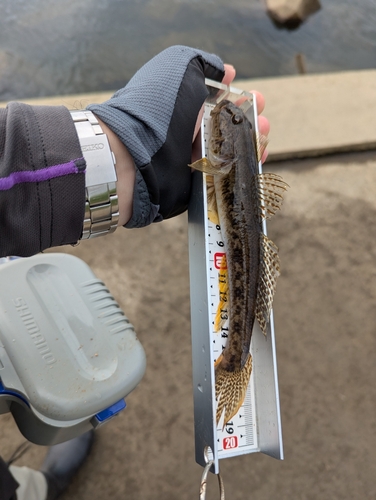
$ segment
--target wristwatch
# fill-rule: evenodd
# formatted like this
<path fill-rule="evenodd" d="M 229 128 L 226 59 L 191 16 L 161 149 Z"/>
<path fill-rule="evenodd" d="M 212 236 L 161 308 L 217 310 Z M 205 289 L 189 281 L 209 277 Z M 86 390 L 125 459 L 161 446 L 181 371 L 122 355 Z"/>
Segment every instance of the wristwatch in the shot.
<path fill-rule="evenodd" d="M 83 224 L 83 231 L 81 239 L 88 239 L 114 232 L 117 227 L 119 215 L 118 197 L 116 191 L 116 183 L 117 179 L 115 167 L 115 158 L 112 152 L 107 138 L 94 115 L 91 111 L 84 110 L 82 111 L 71 111 L 71 115 L 75 125 L 81 147 L 86 163 L 85 186 L 86 199 L 85 206 L 85 216 Z"/>

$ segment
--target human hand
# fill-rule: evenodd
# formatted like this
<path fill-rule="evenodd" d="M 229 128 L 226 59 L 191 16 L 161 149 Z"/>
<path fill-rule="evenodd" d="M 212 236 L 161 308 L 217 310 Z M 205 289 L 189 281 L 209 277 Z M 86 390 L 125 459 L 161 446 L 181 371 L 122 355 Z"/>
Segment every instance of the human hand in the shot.
<path fill-rule="evenodd" d="M 201 121 L 199 113 L 208 92 L 204 78 L 211 78 L 229 85 L 235 76 L 235 69 L 229 65 L 224 65 L 217 56 L 187 47 L 174 46 L 160 53 L 141 68 L 124 88 L 115 93 L 113 97 L 105 103 L 88 107 L 97 117 L 104 131 L 107 135 L 116 158 L 116 167 L 118 178 L 119 216 L 119 224 L 128 227 L 142 227 L 159 220 L 180 214 L 187 208 L 190 195 L 191 181 L 191 173 L 188 166 L 192 161 L 192 143 L 197 135 Z M 260 93 L 257 97 L 260 113 L 263 108 L 263 99 Z M 266 121 L 259 121 L 261 131 L 266 130 Z"/>
<path fill-rule="evenodd" d="M 266 117 L 261 114 L 265 107 L 265 101 L 264 97 L 260 92 L 253 90 L 249 91 L 255 94 L 257 103 L 258 121 L 258 125 L 259 133 L 263 136 L 267 138 L 270 130 L 270 125 L 269 121 Z M 266 147 L 262 155 L 261 162 L 263 163 L 266 161 L 268 154 L 267 148 Z"/>
<path fill-rule="evenodd" d="M 176 46 L 163 51 L 142 67 L 124 88 L 115 93 L 113 97 L 105 103 L 88 107 L 106 127 L 119 138 L 130 154 L 136 166 L 133 199 L 133 213 L 126 227 L 141 227 L 156 221 L 180 214 L 187 208 L 190 196 L 191 180 L 190 164 L 192 153 L 192 140 L 199 111 L 209 92 L 205 84 L 205 77 L 221 81 L 225 74 L 223 63 L 217 56 L 188 47 Z M 118 175 L 118 193 L 123 185 Z M 123 196 L 119 193 L 119 205 L 121 210 Z"/>

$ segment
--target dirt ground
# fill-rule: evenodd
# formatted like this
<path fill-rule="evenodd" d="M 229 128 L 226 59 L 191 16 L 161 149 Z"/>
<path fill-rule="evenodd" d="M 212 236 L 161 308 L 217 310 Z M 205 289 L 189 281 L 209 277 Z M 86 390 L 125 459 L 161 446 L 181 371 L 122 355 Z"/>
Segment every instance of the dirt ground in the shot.
<path fill-rule="evenodd" d="M 280 248 L 282 271 L 274 304 L 279 380 L 285 460 L 279 461 L 259 453 L 223 460 L 220 465 L 228 499 L 335 500 L 376 498 L 376 421 L 375 417 L 376 381 L 376 154 L 372 152 L 269 165 L 269 169 L 281 174 L 291 187 L 282 210 L 268 225 L 269 235 Z M 140 230 L 118 230 L 113 236 L 62 249 L 83 258 L 105 282 L 130 318 L 146 351 L 148 362 L 147 373 L 139 386 L 127 399 L 127 409 L 98 431 L 93 451 L 62 500 L 142 499 L 187 500 L 198 497 L 201 468 L 195 463 L 191 363 L 187 231 L 187 217 L 183 216 Z M 2 455 L 6 458 L 23 439 L 9 415 L 1 416 L 0 438 Z M 39 466 L 45 453 L 45 448 L 34 445 L 18 463 Z M 219 498 L 216 477 L 210 476 L 207 500 Z"/>

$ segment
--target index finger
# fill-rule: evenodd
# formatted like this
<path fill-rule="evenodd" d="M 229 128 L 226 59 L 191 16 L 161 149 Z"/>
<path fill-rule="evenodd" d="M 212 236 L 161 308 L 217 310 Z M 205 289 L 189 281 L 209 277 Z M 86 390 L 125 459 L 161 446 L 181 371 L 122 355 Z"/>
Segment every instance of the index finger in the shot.
<path fill-rule="evenodd" d="M 254 94 L 255 94 L 256 99 L 257 109 L 258 114 L 261 114 L 265 107 L 265 99 L 263 95 L 258 91 L 254 90 L 249 91 Z"/>

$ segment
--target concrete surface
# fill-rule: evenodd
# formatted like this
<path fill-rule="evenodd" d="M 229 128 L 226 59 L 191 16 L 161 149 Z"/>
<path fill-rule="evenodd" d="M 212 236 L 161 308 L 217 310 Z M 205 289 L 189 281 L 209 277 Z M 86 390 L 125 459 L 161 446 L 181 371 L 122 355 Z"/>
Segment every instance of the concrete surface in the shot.
<path fill-rule="evenodd" d="M 246 81 L 237 81 L 236 85 L 242 88 L 259 90 L 265 95 L 267 105 L 265 112 L 272 124 L 270 135 L 269 160 L 276 160 L 323 155 L 324 154 L 376 148 L 376 70 L 330 73 L 319 75 L 294 76 Z"/>
<path fill-rule="evenodd" d="M 228 499 L 279 500 L 343 500 L 376 498 L 375 468 L 376 460 L 375 380 L 376 336 L 376 257 L 375 234 L 376 206 L 376 153 L 370 151 L 269 164 L 267 168 L 281 174 L 290 187 L 283 208 L 268 225 L 268 234 L 279 247 L 282 270 L 274 305 L 285 461 L 281 462 L 259 453 L 221 461 L 221 469 Z M 99 431 L 91 456 L 62 499 L 100 500 L 104 498 L 137 500 L 198 498 L 201 469 L 194 461 L 194 452 L 187 238 L 187 220 L 184 216 L 139 230 L 119 230 L 109 237 L 59 249 L 82 257 L 105 282 L 130 318 L 147 353 L 148 363 L 146 376 L 139 386 L 127 399 L 128 409 Z M 6 459 L 23 439 L 9 415 L 1 416 L 0 437 L 3 455 Z M 38 467 L 45 453 L 44 448 L 33 445 L 18 463 Z M 268 116 L 272 116 L 273 131 L 284 122 L 268 99 Z M 207 500 L 218 499 L 217 480 L 209 477 Z M 340 127 L 341 123 L 332 115 L 330 128 Z M 285 108 L 292 110 L 295 104 L 290 99 Z M 296 95 L 293 86 L 287 96 Z M 312 119 L 320 121 L 318 113 Z M 297 140 L 304 135 L 297 132 Z"/>
<path fill-rule="evenodd" d="M 247 90 L 260 90 L 266 98 L 266 108 L 264 114 L 269 118 L 271 125 L 268 162 L 296 158 L 302 158 L 342 152 L 376 149 L 376 70 L 359 71 L 344 72 L 250 80 L 235 80 L 234 86 Z M 31 104 L 39 104 L 64 105 L 70 109 L 80 109 L 93 102 L 102 102 L 110 97 L 113 92 L 88 94 L 24 100 Z"/>

